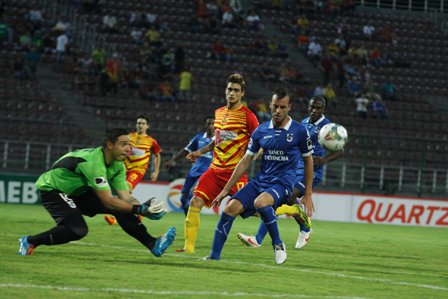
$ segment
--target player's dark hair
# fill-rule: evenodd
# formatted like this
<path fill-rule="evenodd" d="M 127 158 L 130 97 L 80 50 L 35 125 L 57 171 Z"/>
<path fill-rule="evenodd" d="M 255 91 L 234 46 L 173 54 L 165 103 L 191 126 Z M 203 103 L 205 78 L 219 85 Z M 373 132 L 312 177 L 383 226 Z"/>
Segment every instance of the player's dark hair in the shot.
<path fill-rule="evenodd" d="M 109 129 L 106 129 L 103 143 L 103 147 L 105 147 L 107 146 L 107 142 L 115 143 L 119 137 L 124 135 L 128 135 L 129 133 L 126 129 L 118 128 L 113 128 Z"/>
<path fill-rule="evenodd" d="M 143 115 L 138 115 L 140 116 L 137 116 L 136 120 L 141 119 L 147 120 L 146 121 L 148 125 L 149 123 L 149 118 L 147 116 Z"/>
<path fill-rule="evenodd" d="M 312 100 L 315 101 L 320 101 L 322 103 L 324 108 L 326 108 L 326 99 L 324 97 L 320 96 L 313 96 L 315 97 L 311 97 L 308 102 L 308 103 L 312 101 Z"/>
<path fill-rule="evenodd" d="M 245 84 L 244 77 L 241 75 L 236 73 L 231 75 L 227 78 L 227 86 L 230 83 L 239 84 L 241 86 L 241 90 L 244 91 L 245 91 L 245 87 L 246 83 Z"/>
<path fill-rule="evenodd" d="M 277 97 L 277 99 L 281 99 L 287 96 L 289 97 L 289 103 L 291 103 L 291 96 L 290 92 L 288 88 L 284 86 L 279 86 L 274 90 L 273 95 L 276 95 Z"/>

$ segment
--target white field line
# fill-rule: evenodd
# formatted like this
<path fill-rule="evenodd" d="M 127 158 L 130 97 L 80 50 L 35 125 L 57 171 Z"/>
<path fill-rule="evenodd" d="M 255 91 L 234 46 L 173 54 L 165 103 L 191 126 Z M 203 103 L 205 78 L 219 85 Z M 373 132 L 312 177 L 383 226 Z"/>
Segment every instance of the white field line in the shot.
<path fill-rule="evenodd" d="M 256 267 L 270 269 L 279 270 L 284 271 L 285 270 L 317 274 L 328 276 L 345 278 L 357 280 L 362 280 L 372 282 L 378 282 L 388 284 L 405 286 L 409 286 L 421 288 L 431 289 L 435 290 L 448 291 L 448 287 L 434 286 L 436 285 L 419 284 L 408 282 L 393 281 L 393 280 L 378 278 L 370 278 L 362 276 L 349 275 L 345 274 L 327 271 L 322 271 L 307 269 L 303 269 L 288 267 L 284 265 L 280 266 L 276 266 L 263 264 L 256 264 L 239 261 L 220 260 L 219 262 L 222 263 L 249 265 L 252 267 Z M 141 249 L 133 249 L 119 246 L 115 246 L 93 243 L 84 242 L 80 241 L 72 242 L 80 245 L 93 246 L 99 246 L 107 248 L 115 249 L 138 252 L 147 252 L 147 250 Z M 183 254 L 175 254 L 165 253 L 164 256 L 169 256 L 173 257 L 182 258 L 198 259 L 199 258 L 194 256 Z"/>
<path fill-rule="evenodd" d="M 334 272 L 326 271 L 322 271 L 307 269 L 302 269 L 290 267 L 284 265 L 280 266 L 276 266 L 263 264 L 256 264 L 239 261 L 219 260 L 220 263 L 236 264 L 249 265 L 252 267 L 256 266 L 256 267 L 268 269 L 274 269 L 284 271 L 286 270 L 291 271 L 308 273 L 317 274 L 325 276 L 337 277 L 351 279 L 356 280 L 360 280 L 372 282 L 377 282 L 392 285 L 396 285 L 413 287 L 436 290 L 444 291 L 448 291 L 448 287 L 445 287 L 433 285 L 412 283 L 412 282 L 395 281 L 387 279 L 377 278 L 371 278 L 362 276 L 358 276 L 350 275 Z M 126 247 L 109 245 L 87 242 L 79 241 L 75 241 L 70 244 L 75 244 L 87 246 L 92 246 L 116 249 L 127 251 L 138 252 L 143 252 L 147 253 L 148 251 L 144 249 L 134 249 Z M 165 253 L 164 256 L 169 256 L 179 258 L 188 259 L 197 259 L 199 258 L 194 256 L 183 254 L 175 254 Z M 9 235 L 13 234 L 6 234 Z"/>
<path fill-rule="evenodd" d="M 48 285 L 22 284 L 13 283 L 0 283 L 0 288 L 46 289 L 67 292 L 77 292 L 108 293 L 138 294 L 140 294 L 167 296 L 175 295 L 180 296 L 204 296 L 207 298 L 214 296 L 233 297 L 254 297 L 258 298 L 262 297 L 273 298 L 312 298 L 335 299 L 367 299 L 364 297 L 330 296 L 312 296 L 296 294 L 276 294 L 254 293 L 236 292 L 238 293 L 222 292 L 194 291 L 160 291 L 148 289 L 142 290 L 119 288 L 94 288 Z"/>

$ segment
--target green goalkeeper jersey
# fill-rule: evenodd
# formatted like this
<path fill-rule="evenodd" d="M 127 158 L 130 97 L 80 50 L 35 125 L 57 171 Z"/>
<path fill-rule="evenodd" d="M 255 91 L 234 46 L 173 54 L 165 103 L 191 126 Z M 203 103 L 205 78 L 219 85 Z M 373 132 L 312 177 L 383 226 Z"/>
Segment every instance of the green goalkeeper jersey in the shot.
<path fill-rule="evenodd" d="M 103 151 L 101 147 L 93 148 L 77 150 L 66 154 L 59 159 L 53 164 L 51 169 L 41 175 L 36 182 L 36 189 L 44 191 L 58 190 L 70 195 L 81 195 L 90 189 L 103 190 L 111 190 L 111 185 L 114 190 L 127 190 L 126 177 L 126 170 L 123 162 L 115 161 L 110 165 L 106 165 Z"/>

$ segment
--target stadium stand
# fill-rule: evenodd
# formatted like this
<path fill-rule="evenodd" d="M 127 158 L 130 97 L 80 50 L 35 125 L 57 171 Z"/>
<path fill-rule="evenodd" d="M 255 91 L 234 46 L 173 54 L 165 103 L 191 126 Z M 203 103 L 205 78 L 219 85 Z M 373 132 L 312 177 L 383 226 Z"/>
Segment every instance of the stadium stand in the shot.
<path fill-rule="evenodd" d="M 223 95 L 225 78 L 234 71 L 245 74 L 249 86 L 261 86 L 260 91 L 270 90 L 280 81 L 266 82 L 260 75 L 260 66 L 265 63 L 276 68 L 287 62 L 288 53 L 299 52 L 299 47 L 281 47 L 283 51 L 272 53 L 267 46 L 271 41 L 263 30 L 248 29 L 242 17 L 235 28 L 225 27 L 203 19 L 198 22 L 196 7 L 194 1 L 120 1 L 114 0 L 94 9 L 71 7 L 64 2 L 57 4 L 46 1 L 17 1 L 5 4 L 9 20 L 14 28 L 14 43 L 2 50 L 2 69 L 11 75 L 16 57 L 22 55 L 19 45 L 21 36 L 29 27 L 23 17 L 34 7 L 46 11 L 40 29 L 44 34 L 44 50 L 42 61 L 60 76 L 61 82 L 70 83 L 69 91 L 82 96 L 82 104 L 92 109 L 95 115 L 107 126 L 133 127 L 135 117 L 142 112 L 150 116 L 150 132 L 161 144 L 165 154 L 169 154 L 188 142 L 189 138 L 202 128 L 204 118 L 224 103 Z M 277 40 L 277 45 L 296 44 L 297 32 L 291 33 L 291 24 L 304 12 L 308 14 L 311 35 L 320 41 L 324 50 L 335 40 L 341 20 L 350 25 L 348 36 L 353 47 L 360 45 L 369 50 L 375 48 L 394 55 L 391 63 L 376 67 L 363 63 L 356 64 L 362 74 L 368 73 L 376 87 L 387 81 L 394 82 L 400 99 L 386 102 L 389 114 L 385 121 L 369 117 L 363 122 L 356 115 L 354 99 L 342 89 L 336 89 L 338 102 L 327 109 L 333 121 L 344 125 L 349 131 L 350 141 L 344 163 L 419 167 L 423 164 L 427 167 L 439 167 L 446 164 L 448 125 L 441 114 L 427 101 L 428 96 L 447 96 L 448 62 L 446 52 L 448 43 L 442 32 L 425 18 L 349 11 L 340 17 L 332 17 L 325 9 L 321 12 L 295 4 L 273 8 L 267 5 L 256 8 L 262 22 L 268 20 L 273 23 L 278 31 L 289 35 L 289 40 Z M 74 123 L 68 111 L 45 90 L 40 89 L 39 81 L 14 79 L 10 76 L 0 78 L 0 95 L 5 108 L 1 120 L 6 130 L 0 134 L 0 139 L 58 143 L 91 144 L 91 137 L 81 124 Z M 179 83 L 178 72 L 161 68 L 164 55 L 181 47 L 185 54 L 185 63 L 194 75 L 190 101 L 176 100 L 172 102 L 158 99 L 160 82 L 167 80 L 175 91 Z M 120 60 L 122 77 L 117 92 L 101 90 L 101 68 L 85 69 L 79 59 L 89 57 L 96 47 L 104 47 L 108 59 L 115 52 Z M 70 46 L 62 63 L 54 63 L 50 50 L 57 36 L 52 30 L 58 17 L 68 13 L 71 17 Z M 130 34 L 134 28 L 141 29 L 144 35 L 149 25 L 142 26 L 131 22 L 132 12 L 155 14 L 158 21 L 154 26 L 159 28 L 161 47 L 156 43 L 146 45 L 143 37 L 137 42 Z M 299 118 L 307 112 L 303 100 L 318 83 L 305 73 L 302 80 L 287 83 L 298 96 L 298 111 L 293 115 Z M 378 34 L 387 27 L 393 29 L 395 43 L 383 39 L 377 34 L 374 38 L 365 40 L 361 28 L 366 24 L 374 25 Z M 221 60 L 213 57 L 213 47 L 218 40 L 227 48 L 227 56 Z M 261 95 L 267 101 L 266 95 L 254 88 L 248 90 L 247 99 L 249 107 Z M 104 30 L 104 15 L 114 16 L 117 22 L 113 30 Z M 327 176 L 338 181 L 339 170 L 328 169 Z M 364 175 L 374 181 L 379 176 L 380 168 Z M 446 173 L 437 177 L 437 182 L 443 182 Z M 385 176 L 397 177 L 391 169 Z M 261 43 L 263 51 L 257 51 L 256 45 Z M 50 122 L 57 113 L 57 123 Z M 296 73 L 302 73 L 303 69 L 295 69 Z M 331 80 L 337 81 L 334 73 Z"/>

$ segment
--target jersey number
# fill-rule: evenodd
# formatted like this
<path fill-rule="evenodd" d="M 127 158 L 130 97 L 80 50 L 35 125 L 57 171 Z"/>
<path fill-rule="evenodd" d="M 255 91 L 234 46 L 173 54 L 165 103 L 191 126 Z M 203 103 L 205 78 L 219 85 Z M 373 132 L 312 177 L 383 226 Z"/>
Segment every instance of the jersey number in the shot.
<path fill-rule="evenodd" d="M 69 207 L 73 208 L 77 208 L 76 204 L 73 201 L 73 200 L 68 197 L 67 194 L 61 193 L 59 193 L 59 195 L 69 206 Z"/>

